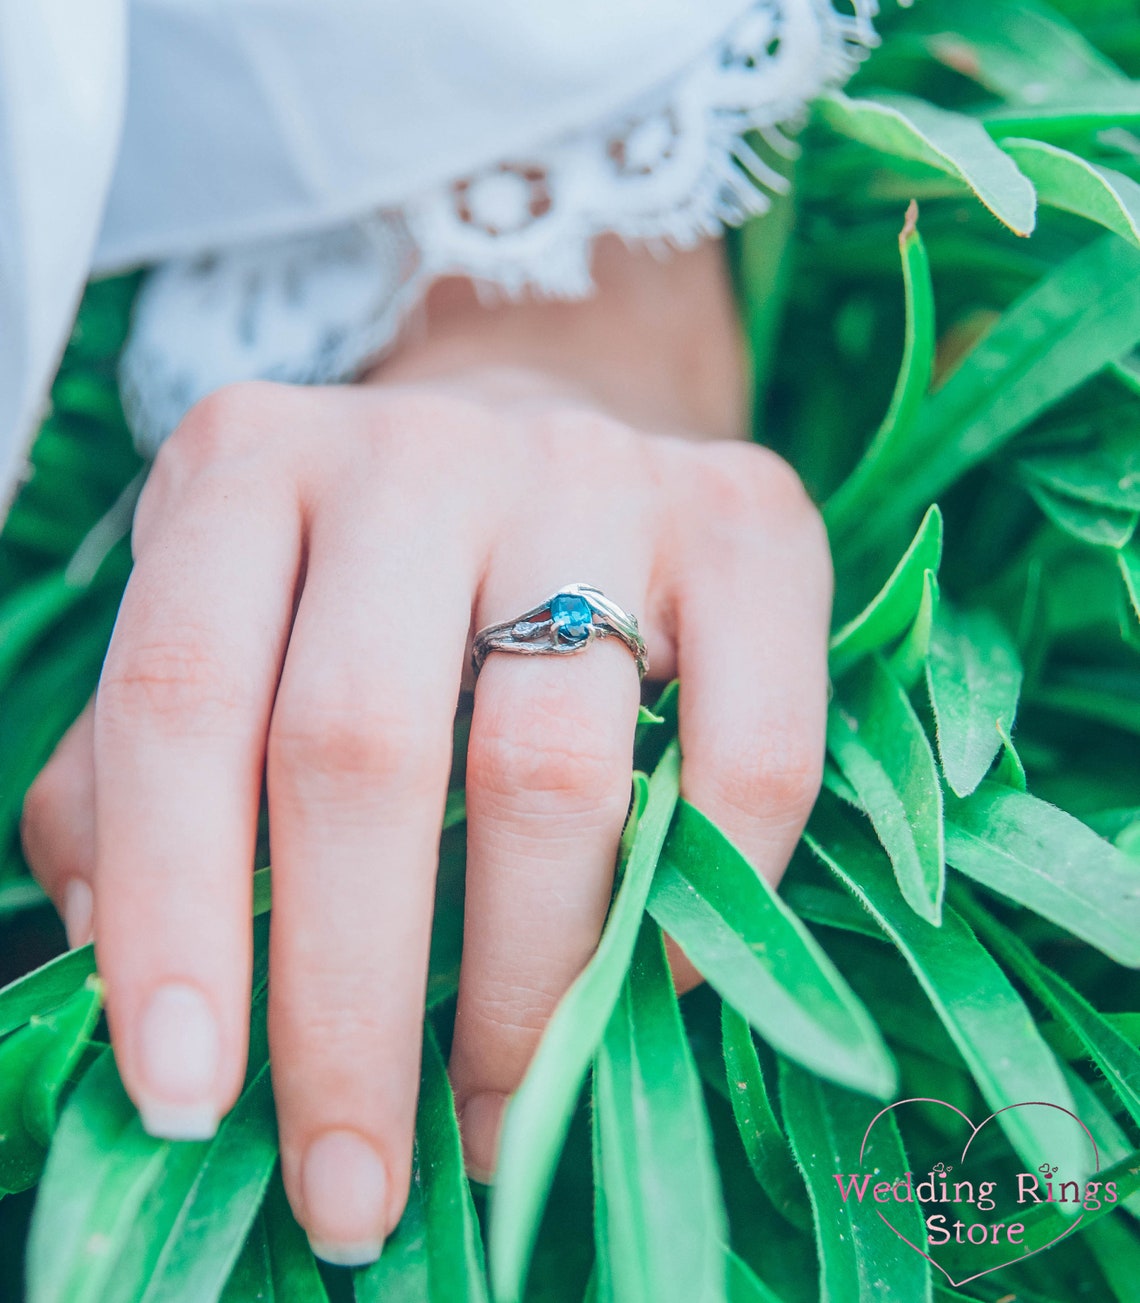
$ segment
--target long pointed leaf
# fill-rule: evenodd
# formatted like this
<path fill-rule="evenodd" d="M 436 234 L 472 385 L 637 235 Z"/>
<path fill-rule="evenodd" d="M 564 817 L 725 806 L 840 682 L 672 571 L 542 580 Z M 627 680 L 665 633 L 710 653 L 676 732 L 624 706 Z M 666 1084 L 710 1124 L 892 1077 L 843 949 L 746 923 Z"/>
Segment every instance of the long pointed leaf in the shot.
<path fill-rule="evenodd" d="M 932 506 L 926 513 L 910 545 L 880 590 L 864 610 L 843 626 L 832 637 L 830 647 L 830 667 L 836 678 L 863 656 L 883 648 L 907 630 L 921 607 L 927 569 L 937 574 L 942 552 L 942 516 L 937 506 Z"/>
<path fill-rule="evenodd" d="M 867 1170 L 892 1178 L 907 1171 L 906 1157 L 893 1114 L 881 1118 L 868 1139 L 863 1169 L 859 1169 L 859 1145 L 874 1112 L 862 1099 L 824 1083 L 784 1062 L 780 1074 L 780 1097 L 790 1140 L 810 1193 L 819 1252 L 821 1303 L 850 1303 L 871 1298 L 901 1303 L 923 1303 L 931 1297 L 930 1265 L 888 1226 L 872 1209 L 843 1201 L 835 1175 Z M 892 1204 L 892 1217 L 913 1244 L 924 1245 L 926 1236 L 918 1204 Z"/>
<path fill-rule="evenodd" d="M 545 1031 L 525 1079 L 508 1107 L 500 1143 L 497 1174 L 491 1202 L 490 1263 L 493 1290 L 497 1303 L 516 1303 L 521 1294 L 539 1220 L 557 1160 L 589 1062 L 602 1036 L 631 960 L 654 869 L 676 805 L 679 790 L 680 752 L 675 741 L 668 746 L 649 783 L 648 800 L 636 827 L 623 878 L 596 953 L 558 1006 Z"/>
<path fill-rule="evenodd" d="M 910 966 L 993 1111 L 1030 1100 L 1045 1100 L 1072 1111 L 1072 1100 L 1058 1061 L 1041 1037 L 1026 1006 L 992 958 L 955 911 L 945 908 L 940 929 L 923 921 L 904 904 L 884 856 L 825 793 L 818 805 L 805 837 L 810 847 L 880 922 Z M 1047 1158 L 1067 1171 L 1084 1172 L 1089 1157 L 1072 1126 L 1062 1125 L 1055 1110 L 1010 1109 L 997 1118 L 1019 1155 L 1034 1168 Z"/>
<path fill-rule="evenodd" d="M 608 1225 L 605 1243 L 610 1258 L 603 1271 L 620 1303 L 726 1303 L 725 1217 L 699 1078 L 688 1045 L 657 927 L 648 919 L 643 923 L 629 977 L 609 1022 L 595 1065 L 595 1124 L 599 1131 L 600 1182 Z"/>
<path fill-rule="evenodd" d="M 965 917 L 1010 969 L 1041 1001 L 1057 1019 L 1077 1036 L 1084 1051 L 1097 1067 L 1120 1102 L 1135 1122 L 1140 1126 L 1140 1050 L 1106 1020 L 1062 978 L 1041 964 L 1022 941 L 977 905 L 968 901 L 962 907 Z"/>
<path fill-rule="evenodd" d="M 709 983 L 777 1049 L 825 1076 L 885 1099 L 894 1088 L 895 1078 L 892 1062 L 870 1017 L 808 931 L 762 878 L 713 824 L 689 804 L 681 800 L 652 885 L 648 906 L 655 919 L 678 943 Z"/>
<path fill-rule="evenodd" d="M 973 191 L 995 216 L 1017 234 L 1026 235 L 1034 229 L 1036 204 L 1033 186 L 991 140 L 975 118 L 945 110 L 910 96 L 893 95 L 876 100 L 851 98 L 835 90 L 819 101 L 820 116 L 834 129 L 892 156 L 926 164 L 948 174 Z"/>
<path fill-rule="evenodd" d="M 982 780 L 1012 727 L 1016 711 L 1022 675 L 1016 649 L 1000 623 L 986 611 L 960 613 L 943 603 L 935 620 L 927 667 L 928 686 L 935 715 L 938 746 L 943 772 L 952 790 L 960 797 L 970 794 Z"/>
<path fill-rule="evenodd" d="M 421 1082 L 416 1129 L 416 1166 L 406 1212 L 379 1261 L 355 1274 L 354 1285 L 357 1303 L 387 1303 L 399 1299 L 417 1300 L 421 1303 L 485 1303 L 487 1295 L 481 1238 L 464 1165 L 454 1103 L 443 1060 L 430 1021 L 425 1027 Z"/>
<path fill-rule="evenodd" d="M 1140 250 L 1114 235 L 1105 235 L 1060 264 L 1003 313 L 942 386 L 926 400 L 917 420 L 910 461 L 894 478 L 888 494 L 878 498 L 850 542 L 851 549 L 866 556 L 905 519 L 922 508 L 968 470 L 1002 446 L 1037 415 L 1140 342 Z"/>
<path fill-rule="evenodd" d="M 1003 140 L 1002 147 L 1034 184 L 1040 201 L 1091 220 L 1140 246 L 1140 185 L 1122 173 L 1087 161 L 1078 155 L 1042 141 L 1014 137 Z"/>
<path fill-rule="evenodd" d="M 850 783 L 890 857 L 903 896 L 914 911 L 936 926 L 940 919 L 945 879 L 942 790 L 929 742 L 905 691 L 877 655 L 851 672 L 841 684 L 828 712 L 827 747 L 844 777 Z"/>
<path fill-rule="evenodd" d="M 1140 865 L 1078 820 L 1046 802 L 1003 785 L 986 780 L 969 798 L 949 805 L 946 824 L 947 858 L 960 872 L 1041 914 L 1123 964 L 1140 968 Z"/>
<path fill-rule="evenodd" d="M 740 1138 L 755 1176 L 775 1208 L 795 1225 L 804 1228 L 803 1210 L 804 1188 L 782 1128 L 775 1116 L 748 1022 L 725 1002 L 722 1006 L 722 1040 L 728 1093 Z"/>
<path fill-rule="evenodd" d="M 912 203 L 899 239 L 904 279 L 906 322 L 903 359 L 888 411 L 856 467 L 824 506 L 825 520 L 832 534 L 842 534 L 856 525 L 869 484 L 888 476 L 893 462 L 905 454 L 906 444 L 922 401 L 930 385 L 935 356 L 935 329 L 934 302 L 929 263 L 917 226 L 917 206 Z"/>

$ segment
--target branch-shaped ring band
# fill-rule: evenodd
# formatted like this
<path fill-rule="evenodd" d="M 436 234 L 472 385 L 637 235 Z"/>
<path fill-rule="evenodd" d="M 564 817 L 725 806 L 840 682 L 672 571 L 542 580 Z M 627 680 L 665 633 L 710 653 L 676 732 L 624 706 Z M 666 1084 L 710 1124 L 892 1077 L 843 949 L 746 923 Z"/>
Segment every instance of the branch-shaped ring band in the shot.
<path fill-rule="evenodd" d="M 490 652 L 499 651 L 527 655 L 562 655 L 580 652 L 597 638 L 616 637 L 626 645 L 635 658 L 640 678 L 644 678 L 648 669 L 646 646 L 640 635 L 637 619 L 603 594 L 598 588 L 583 583 L 562 587 L 547 600 L 513 620 L 487 626 L 476 634 L 472 649 L 472 662 L 476 676 Z"/>

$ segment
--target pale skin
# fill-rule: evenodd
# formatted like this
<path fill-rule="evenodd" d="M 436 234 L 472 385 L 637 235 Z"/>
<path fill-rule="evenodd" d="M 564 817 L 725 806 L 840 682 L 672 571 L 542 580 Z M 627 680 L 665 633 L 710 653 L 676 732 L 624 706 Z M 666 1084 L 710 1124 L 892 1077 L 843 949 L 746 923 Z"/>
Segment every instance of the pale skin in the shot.
<path fill-rule="evenodd" d="M 720 247 L 709 244 L 664 262 L 604 241 L 595 258 L 596 295 L 584 303 L 480 306 L 466 282 L 441 283 L 395 355 L 356 386 L 317 389 L 253 383 L 222 390 L 194 408 L 162 450 L 138 505 L 134 563 L 94 703 L 68 733 L 27 797 L 23 830 L 28 862 L 65 917 L 72 945 L 94 938 L 122 1080 L 152 1133 L 178 1138 L 209 1135 L 239 1093 L 247 1054 L 251 880 L 261 779 L 268 782 L 273 888 L 269 1021 L 284 1180 L 294 1210 L 321 1257 L 348 1264 L 374 1260 L 402 1212 L 409 1181 L 435 865 L 449 768 L 453 716 L 476 628 L 516 616 L 568 582 L 592 583 L 639 617 L 655 681 L 681 675 L 682 793 L 723 828 L 769 881 L 780 879 L 818 790 L 823 753 L 832 572 L 823 524 L 792 470 L 771 452 L 746 442 L 746 370 Z M 639 682 L 631 653 L 614 638 L 571 657 L 490 656 L 477 682 L 467 769 L 468 837 L 467 915 L 451 1072 L 470 1172 L 490 1179 L 504 1103 L 519 1083 L 553 1007 L 594 951 L 606 913 L 628 796 Z M 681 990 L 698 977 L 674 947 L 673 972 Z"/>

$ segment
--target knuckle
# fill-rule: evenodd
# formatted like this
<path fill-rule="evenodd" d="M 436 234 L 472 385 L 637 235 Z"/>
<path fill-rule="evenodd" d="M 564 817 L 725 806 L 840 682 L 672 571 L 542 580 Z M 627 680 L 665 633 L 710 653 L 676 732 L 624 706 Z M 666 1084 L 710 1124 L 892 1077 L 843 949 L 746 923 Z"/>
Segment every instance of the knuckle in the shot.
<path fill-rule="evenodd" d="M 628 423 L 604 413 L 564 406 L 540 413 L 534 433 L 555 476 L 574 482 L 583 475 L 593 484 L 602 466 L 610 473 L 637 472 L 642 468 L 644 442 Z"/>
<path fill-rule="evenodd" d="M 57 752 L 33 782 L 25 795 L 19 819 L 19 837 L 25 857 L 33 875 L 45 889 L 50 890 L 72 876 L 86 876 L 89 868 L 87 856 L 94 848 L 66 834 L 69 823 L 74 823 L 74 806 L 85 797 L 83 778 L 74 764 L 62 759 Z"/>
<path fill-rule="evenodd" d="M 555 994 L 535 985 L 516 982 L 490 982 L 469 997 L 463 1010 L 469 1026 L 477 1026 L 479 1035 L 493 1038 L 497 1041 L 517 1039 L 529 1046 L 543 1033 L 558 1000 Z"/>
<path fill-rule="evenodd" d="M 19 830 L 22 846 L 29 865 L 35 875 L 42 866 L 42 846 L 66 796 L 64 789 L 50 762 L 30 786 L 25 796 L 21 813 Z"/>
<path fill-rule="evenodd" d="M 61 804 L 66 798 L 69 785 L 61 774 L 59 764 L 53 759 L 46 764 L 29 787 L 24 799 L 22 820 L 25 825 L 40 826 L 51 820 Z"/>
<path fill-rule="evenodd" d="M 327 1070 L 339 1066 L 344 1080 L 348 1080 L 355 1071 L 353 1050 L 363 1045 L 374 1045 L 382 1041 L 391 1030 L 375 998 L 375 988 L 370 990 L 365 973 L 348 973 L 338 964 L 332 972 L 322 971 L 311 975 L 307 984 L 308 989 L 296 993 L 300 998 L 291 1000 L 288 1012 L 288 1030 L 290 1036 L 306 1046 L 321 1047 Z M 375 983 L 374 974 L 367 974 Z"/>
<path fill-rule="evenodd" d="M 548 796 L 561 806 L 594 811 L 601 818 L 624 815 L 632 762 L 613 729 L 590 725 L 580 718 L 580 702 L 564 702 L 558 690 L 517 691 L 472 733 L 467 768 L 474 782 L 494 797 L 510 802 L 521 796 Z"/>
<path fill-rule="evenodd" d="M 130 727 L 146 716 L 187 731 L 211 730 L 231 719 L 249 702 L 252 691 L 237 672 L 235 662 L 203 644 L 201 638 L 192 637 L 140 643 L 121 654 L 109 658 L 98 688 L 96 711 L 104 725 L 122 722 Z"/>
<path fill-rule="evenodd" d="M 478 453 L 486 448 L 484 440 L 489 423 L 488 415 L 474 402 L 448 394 L 411 389 L 387 392 L 381 401 L 371 405 L 364 431 L 379 450 L 386 473 L 406 462 L 415 465 L 418 471 L 446 473 L 456 461 L 463 462 L 471 452 Z"/>
<path fill-rule="evenodd" d="M 727 441 L 708 446 L 704 482 L 705 494 L 713 509 L 721 516 L 736 521 L 774 516 L 786 520 L 818 518 L 818 513 L 796 471 L 782 458 L 762 445 L 741 441 Z"/>
<path fill-rule="evenodd" d="M 287 406 L 291 390 L 289 386 L 266 381 L 244 381 L 221 387 L 196 403 L 186 415 L 159 452 L 155 465 L 166 466 L 174 462 L 180 470 L 198 471 L 242 454 L 259 443 L 267 425 L 279 423 L 283 409 Z"/>
<path fill-rule="evenodd" d="M 300 701 L 289 703 L 274 713 L 269 736 L 269 763 L 276 782 L 312 791 L 314 785 L 347 786 L 349 795 L 358 788 L 393 787 L 421 791 L 433 785 L 447 766 L 446 750 L 432 742 L 423 721 L 393 707 L 367 707 L 358 698 L 347 700 L 328 694 L 309 693 Z"/>

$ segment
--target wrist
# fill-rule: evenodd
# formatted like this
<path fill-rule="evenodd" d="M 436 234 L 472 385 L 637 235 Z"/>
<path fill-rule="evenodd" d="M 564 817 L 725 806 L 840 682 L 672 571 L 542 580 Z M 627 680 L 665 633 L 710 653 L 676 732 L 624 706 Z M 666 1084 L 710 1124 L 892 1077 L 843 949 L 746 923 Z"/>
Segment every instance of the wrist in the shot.
<path fill-rule="evenodd" d="M 366 378 L 367 382 L 439 384 L 509 400 L 557 396 L 587 402 L 637 426 L 699 438 L 741 438 L 747 434 L 748 386 L 747 363 L 721 246 L 710 242 L 662 261 L 643 250 L 631 250 L 615 240 L 602 240 L 596 248 L 593 269 L 596 291 L 589 299 L 575 302 L 536 300 L 490 305 L 480 302 L 472 282 L 456 278 L 439 282 L 399 348 Z"/>

